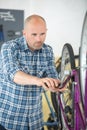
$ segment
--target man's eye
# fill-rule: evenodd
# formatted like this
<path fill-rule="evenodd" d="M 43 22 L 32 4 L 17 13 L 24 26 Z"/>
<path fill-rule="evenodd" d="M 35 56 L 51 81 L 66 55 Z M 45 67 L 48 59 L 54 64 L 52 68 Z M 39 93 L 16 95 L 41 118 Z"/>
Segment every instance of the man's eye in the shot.
<path fill-rule="evenodd" d="M 42 33 L 38 36 L 42 36 L 46 34 L 45 33 Z M 35 33 L 33 33 L 32 36 L 37 36 L 37 34 Z"/>
<path fill-rule="evenodd" d="M 45 35 L 45 33 L 41 33 L 40 35 Z"/>
<path fill-rule="evenodd" d="M 32 34 L 32 36 L 36 36 L 38 34 Z"/>

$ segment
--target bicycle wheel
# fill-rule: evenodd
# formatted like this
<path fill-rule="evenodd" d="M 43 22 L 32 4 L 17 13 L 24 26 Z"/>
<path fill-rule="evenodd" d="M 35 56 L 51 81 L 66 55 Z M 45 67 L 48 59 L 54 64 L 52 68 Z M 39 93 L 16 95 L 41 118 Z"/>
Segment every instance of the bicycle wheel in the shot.
<path fill-rule="evenodd" d="M 60 94 L 61 99 L 65 115 L 66 115 L 67 123 L 69 126 L 73 127 L 74 123 L 73 125 L 74 121 L 74 116 L 73 118 L 74 114 L 74 87 L 72 87 L 72 83 L 74 80 L 74 79 L 72 76 L 66 85 L 67 86 L 67 90 L 66 90 Z M 75 69 L 75 62 L 74 53 L 71 45 L 67 43 L 63 46 L 62 53 L 61 66 L 61 70 L 60 75 L 61 83 L 65 83 L 64 82 L 70 74 L 71 70 L 74 69 Z M 64 125 L 67 125 L 65 124 L 63 124 L 63 125 L 65 129 L 65 126 Z"/>
<path fill-rule="evenodd" d="M 80 82 L 81 86 L 82 96 L 83 103 L 84 105 L 84 101 L 85 89 L 86 77 L 87 63 L 87 11 L 84 18 L 84 20 L 82 30 L 81 37 L 81 41 L 80 45 L 81 43 L 80 48 L 80 63 L 79 61 L 80 67 Z"/>
<path fill-rule="evenodd" d="M 58 99 L 58 93 L 51 92 L 51 98 L 52 104 L 54 108 L 56 113 L 60 112 L 59 111 L 58 106 L 59 108 Z M 58 71 L 59 79 L 60 79 L 61 65 L 61 60 L 60 62 L 61 58 L 60 56 L 59 61 L 59 63 L 57 67 L 56 66 L 57 73 Z M 79 66 L 77 65 L 79 56 L 77 55 L 74 56 L 76 65 Z"/>

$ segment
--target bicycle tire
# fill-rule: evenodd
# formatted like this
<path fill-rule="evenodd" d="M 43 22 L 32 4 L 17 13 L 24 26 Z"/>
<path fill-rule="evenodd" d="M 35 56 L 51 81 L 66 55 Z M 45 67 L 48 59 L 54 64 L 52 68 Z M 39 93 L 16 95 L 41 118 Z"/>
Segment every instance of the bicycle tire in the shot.
<path fill-rule="evenodd" d="M 60 75 L 62 64 L 63 59 L 65 54 L 64 53 L 67 48 L 68 56 L 69 54 L 70 64 L 70 69 L 74 69 L 75 67 L 75 58 L 73 50 L 71 45 L 67 43 L 66 43 L 63 48 L 62 52 L 62 56 L 60 65 L 57 67 L 57 71 L 59 74 Z M 55 110 L 59 115 L 60 121 L 61 123 L 61 127 L 63 127 L 61 116 L 60 113 L 61 115 L 61 111 L 59 110 L 60 108 L 58 102 L 58 97 L 57 93 L 51 93 L 51 98 L 53 106 Z M 78 57 L 77 55 L 76 58 Z M 73 106 L 72 108 L 74 109 Z M 61 78 L 60 76 L 59 78 Z M 72 80 L 73 80 L 73 79 L 72 78 Z M 72 93 L 73 93 L 73 92 L 72 91 Z M 72 96 L 73 96 L 73 95 L 72 94 Z M 73 103 L 72 102 L 72 104 L 73 104 Z M 73 111 L 72 110 L 72 112 L 73 112 Z M 72 122 L 72 124 L 73 124 L 73 123 Z"/>
<path fill-rule="evenodd" d="M 82 95 L 81 94 L 83 103 L 84 105 L 84 97 L 86 93 L 86 88 L 85 87 L 86 81 L 86 77 L 87 63 L 87 12 L 86 12 L 83 22 L 83 24 L 81 36 L 81 40 L 80 45 L 81 43 L 80 48 L 79 54 L 80 56 L 79 60 L 80 72 L 80 83 Z"/>
<path fill-rule="evenodd" d="M 72 69 L 75 69 L 75 58 L 72 46 L 68 43 L 66 43 L 63 47 L 62 52 L 61 67 L 61 82 L 64 82 L 66 80 L 67 76 L 69 76 Z M 62 93 L 61 98 L 65 113 L 66 116 L 68 121 L 68 123 L 72 128 L 74 125 L 74 88 L 72 87 L 72 83 L 74 80 L 73 76 L 68 83 L 67 85 L 68 91 Z M 66 71 L 69 73 L 65 74 L 65 72 Z"/>

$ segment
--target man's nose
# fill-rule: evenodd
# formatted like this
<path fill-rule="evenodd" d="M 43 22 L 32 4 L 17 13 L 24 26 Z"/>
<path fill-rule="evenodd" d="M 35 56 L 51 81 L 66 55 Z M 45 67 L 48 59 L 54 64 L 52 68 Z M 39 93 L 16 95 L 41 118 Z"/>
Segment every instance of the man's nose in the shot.
<path fill-rule="evenodd" d="M 41 37 L 39 35 L 36 37 L 37 41 L 41 41 Z"/>

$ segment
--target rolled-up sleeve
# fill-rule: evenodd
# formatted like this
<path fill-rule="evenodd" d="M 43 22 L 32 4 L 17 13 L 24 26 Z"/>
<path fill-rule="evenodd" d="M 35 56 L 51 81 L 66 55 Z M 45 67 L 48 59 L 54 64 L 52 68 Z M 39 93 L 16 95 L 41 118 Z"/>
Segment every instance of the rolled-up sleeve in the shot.
<path fill-rule="evenodd" d="M 2 72 L 5 79 L 13 81 L 15 73 L 20 70 L 22 70 L 22 69 L 17 59 L 17 47 L 16 50 L 14 46 L 10 46 L 10 45 L 6 43 L 7 44 L 3 44 L 1 51 L 1 56 L 2 64 L 2 68 L 3 72 Z"/>

